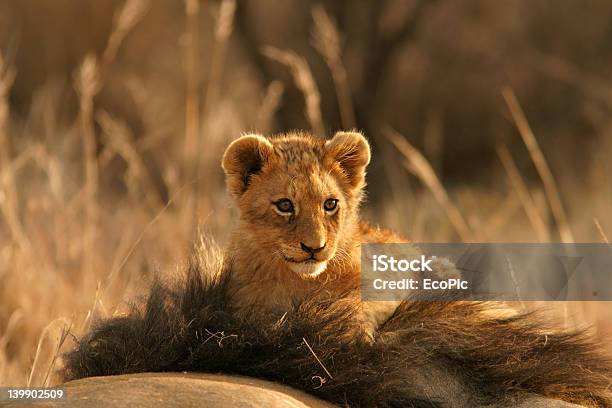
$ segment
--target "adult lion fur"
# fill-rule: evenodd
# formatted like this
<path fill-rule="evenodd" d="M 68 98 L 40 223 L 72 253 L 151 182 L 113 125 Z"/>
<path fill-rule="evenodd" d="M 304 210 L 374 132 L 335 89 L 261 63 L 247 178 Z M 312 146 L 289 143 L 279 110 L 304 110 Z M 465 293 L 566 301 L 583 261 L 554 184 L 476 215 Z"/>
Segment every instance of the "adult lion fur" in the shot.
<path fill-rule="evenodd" d="M 491 303 L 453 301 L 403 302 L 390 319 L 380 327 L 373 343 L 352 336 L 358 305 L 355 296 L 343 296 L 331 301 L 315 295 L 294 305 L 289 312 L 281 316 L 244 315 L 234 313 L 227 298 L 227 278 L 233 271 L 224 271 L 221 253 L 210 243 L 197 249 L 183 276 L 171 282 L 155 279 L 147 295 L 133 304 L 130 312 L 125 315 L 99 321 L 91 331 L 79 340 L 75 349 L 64 356 L 64 380 L 130 373 L 184 371 L 233 374 L 262 378 L 292 386 L 341 406 L 356 407 L 442 407 L 515 406 L 534 395 L 590 406 L 612 406 L 609 387 L 612 370 L 612 363 L 584 331 L 560 331 L 548 326 L 537 314 L 529 313 L 508 317 L 490 318 Z"/>

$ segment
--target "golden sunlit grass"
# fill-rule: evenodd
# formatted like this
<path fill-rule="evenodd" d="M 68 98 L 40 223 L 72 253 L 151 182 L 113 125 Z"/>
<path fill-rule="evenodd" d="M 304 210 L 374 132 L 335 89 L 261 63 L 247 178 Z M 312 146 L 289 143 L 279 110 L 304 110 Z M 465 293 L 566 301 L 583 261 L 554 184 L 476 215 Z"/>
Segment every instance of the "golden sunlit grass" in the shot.
<path fill-rule="evenodd" d="M 547 228 L 532 197 L 511 156 L 506 146 L 500 145 L 497 149 L 498 155 L 503 166 L 507 174 L 508 180 L 514 191 L 519 198 L 526 214 L 537 235 L 539 242 L 550 242 Z"/>
<path fill-rule="evenodd" d="M 185 97 L 178 109 L 186 115 L 173 128 L 171 145 L 160 143 L 154 129 L 169 126 L 161 120 L 138 139 L 120 115 L 97 108 L 96 99 L 105 85 L 105 74 L 112 65 L 125 37 L 146 17 L 148 1 L 130 0 L 118 11 L 106 47 L 99 56 L 90 53 L 75 71 L 74 84 L 80 109 L 73 123 L 63 125 L 55 113 L 53 92 L 40 92 L 45 121 L 13 127 L 8 96 L 17 71 L 0 59 L 0 385 L 42 385 L 54 383 L 53 373 L 61 364 L 60 354 L 74 345 L 72 335 L 82 335 L 97 319 L 114 315 L 126 309 L 126 301 L 146 288 L 146 282 L 154 273 L 174 273 L 176 264 L 185 261 L 194 240 L 202 239 L 199 228 L 223 242 L 236 216 L 225 193 L 219 163 L 226 142 L 239 134 L 230 127 L 214 126 L 220 123 L 242 123 L 244 130 L 268 129 L 282 101 L 284 86 L 279 80 L 268 84 L 253 122 L 233 116 L 232 109 L 216 109 L 223 103 L 236 107 L 242 102 L 225 100 L 221 88 L 236 4 L 233 0 L 223 0 L 214 14 L 217 24 L 206 34 L 198 21 L 200 2 L 185 0 Z M 371 218 L 416 240 L 438 241 L 473 240 L 512 242 L 546 241 L 558 232 L 566 240 L 609 242 L 612 213 L 607 197 L 611 197 L 612 180 L 596 166 L 597 180 L 585 191 L 576 188 L 567 203 L 561 204 L 558 191 L 566 180 L 554 177 L 514 95 L 506 89 L 504 95 L 529 154 L 544 183 L 530 187 L 505 147 L 498 148 L 501 174 L 506 175 L 496 192 L 475 186 L 450 188 L 442 183 L 430 159 L 391 129 L 377 140 L 388 144 L 374 153 L 384 157 L 393 189 L 381 209 L 364 208 Z M 314 8 L 313 42 L 330 69 L 344 126 L 355 126 L 355 114 L 342 55 L 341 34 L 322 8 Z M 319 89 L 305 59 L 293 51 L 265 47 L 263 54 L 287 67 L 305 100 L 305 115 L 315 133 L 323 135 L 327 132 L 321 113 Z M 601 336 L 610 332 L 609 305 L 575 301 L 568 310 L 567 327 L 591 323 Z M 207 63 L 211 65 L 205 91 L 201 94 L 198 72 L 202 64 L 197 37 L 210 34 L 214 50 Z M 165 96 L 145 93 L 134 80 L 127 83 L 143 110 Z M 394 182 L 407 168 L 426 188 L 413 189 Z M 558 229 L 550 228 L 549 207 Z M 118 172 L 114 163 L 119 160 L 124 169 Z M 600 149 L 612 153 L 612 145 Z M 445 143 L 460 143 L 447 137 Z M 46 138 L 37 137 L 52 130 Z"/>

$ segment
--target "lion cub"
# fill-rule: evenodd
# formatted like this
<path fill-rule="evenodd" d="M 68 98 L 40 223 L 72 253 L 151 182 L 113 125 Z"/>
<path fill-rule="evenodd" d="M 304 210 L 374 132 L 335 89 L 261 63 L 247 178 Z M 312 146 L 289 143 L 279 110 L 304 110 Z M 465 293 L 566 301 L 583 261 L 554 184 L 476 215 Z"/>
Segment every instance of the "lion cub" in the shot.
<path fill-rule="evenodd" d="M 292 133 L 268 138 L 253 134 L 242 136 L 229 145 L 223 157 L 222 166 L 226 174 L 227 186 L 240 211 L 239 223 L 231 238 L 228 253 L 230 276 L 229 286 L 233 305 L 241 312 L 284 313 L 308 294 L 325 284 L 325 293 L 334 298 L 359 287 L 360 269 L 360 244 L 366 242 L 403 242 L 391 232 L 371 228 L 359 220 L 359 207 L 364 194 L 366 167 L 370 161 L 370 147 L 364 136 L 356 132 L 339 132 L 328 141 L 304 133 Z M 394 312 L 399 302 L 369 302 L 362 305 L 361 324 L 365 334 L 372 337 L 376 328 Z"/>

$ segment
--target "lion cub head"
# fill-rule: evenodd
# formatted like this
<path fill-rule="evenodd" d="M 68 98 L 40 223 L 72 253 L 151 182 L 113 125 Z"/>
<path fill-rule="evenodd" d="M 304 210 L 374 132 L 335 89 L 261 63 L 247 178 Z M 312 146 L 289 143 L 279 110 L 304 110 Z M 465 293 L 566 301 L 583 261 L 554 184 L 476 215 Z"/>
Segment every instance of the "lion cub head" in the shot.
<path fill-rule="evenodd" d="M 223 157 L 222 166 L 225 171 L 228 189 L 238 206 L 240 213 L 240 222 L 237 236 L 238 250 L 248 252 L 254 263 L 264 262 L 267 267 L 289 270 L 303 277 L 315 277 L 327 268 L 329 262 L 341 262 L 343 256 L 347 256 L 356 225 L 358 208 L 365 183 L 365 170 L 370 160 L 370 146 L 361 134 L 354 132 L 340 132 L 328 141 L 309 135 L 295 133 L 268 138 L 258 135 L 244 135 L 228 146 Z"/>

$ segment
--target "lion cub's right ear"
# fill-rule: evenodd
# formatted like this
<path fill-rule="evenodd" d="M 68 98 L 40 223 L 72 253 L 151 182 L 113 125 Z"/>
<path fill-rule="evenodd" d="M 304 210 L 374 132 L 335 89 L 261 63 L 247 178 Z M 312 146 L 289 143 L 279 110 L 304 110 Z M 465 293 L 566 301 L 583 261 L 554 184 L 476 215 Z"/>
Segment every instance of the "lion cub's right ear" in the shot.
<path fill-rule="evenodd" d="M 247 190 L 251 176 L 260 172 L 263 165 L 271 156 L 273 152 L 273 147 L 270 141 L 260 135 L 251 134 L 242 136 L 231 143 L 227 148 L 223 156 L 222 163 L 222 167 L 226 175 L 226 180 L 228 191 L 236 198 L 240 196 Z"/>

